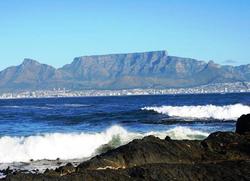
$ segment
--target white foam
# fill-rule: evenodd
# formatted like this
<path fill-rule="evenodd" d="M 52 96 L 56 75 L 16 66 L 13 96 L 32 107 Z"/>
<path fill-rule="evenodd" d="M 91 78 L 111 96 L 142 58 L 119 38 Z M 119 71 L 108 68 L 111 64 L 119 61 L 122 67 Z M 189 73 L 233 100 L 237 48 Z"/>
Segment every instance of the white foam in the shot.
<path fill-rule="evenodd" d="M 245 114 L 250 113 L 250 106 L 239 104 L 233 104 L 235 105 L 231 105 L 219 106 L 213 105 L 193 106 L 170 106 L 150 107 L 145 107 L 141 109 L 144 110 L 151 110 L 159 113 L 166 114 L 170 116 L 180 117 L 189 118 L 211 118 L 223 120 L 235 120 L 241 116 L 243 114 Z"/>
<path fill-rule="evenodd" d="M 198 131 L 183 127 L 177 127 L 169 130 L 158 132 L 138 133 L 134 132 L 130 132 L 119 126 L 115 125 L 103 132 L 97 133 L 56 133 L 40 135 L 25 137 L 15 137 L 5 136 L 0 138 L 0 163 L 25 162 L 29 162 L 31 159 L 36 160 L 41 160 L 45 159 L 54 160 L 58 158 L 66 160 L 73 159 L 80 159 L 90 157 L 95 155 L 97 149 L 104 144 L 110 144 L 112 140 L 116 141 L 117 137 L 119 138 L 118 146 L 126 143 L 136 138 L 141 138 L 147 135 L 154 135 L 163 138 L 168 135 L 174 139 L 198 139 L 206 136 L 209 134 Z"/>
<path fill-rule="evenodd" d="M 154 135 L 162 139 L 166 137 L 167 136 L 171 137 L 171 139 L 181 140 L 184 139 L 192 140 L 197 139 L 202 139 L 206 138 L 209 134 L 210 133 L 203 132 L 198 130 L 194 130 L 186 127 L 178 126 L 163 132 L 150 132 L 145 134 L 148 135 Z"/>

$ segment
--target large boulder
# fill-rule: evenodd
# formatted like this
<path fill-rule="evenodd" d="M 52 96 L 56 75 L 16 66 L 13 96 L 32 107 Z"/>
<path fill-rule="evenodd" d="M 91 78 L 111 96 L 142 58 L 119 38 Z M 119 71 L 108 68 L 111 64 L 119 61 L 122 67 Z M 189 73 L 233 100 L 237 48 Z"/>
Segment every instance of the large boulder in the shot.
<path fill-rule="evenodd" d="M 236 133 L 241 134 L 250 133 L 250 114 L 246 114 L 248 115 L 243 115 L 239 118 L 238 119 L 236 125 Z"/>

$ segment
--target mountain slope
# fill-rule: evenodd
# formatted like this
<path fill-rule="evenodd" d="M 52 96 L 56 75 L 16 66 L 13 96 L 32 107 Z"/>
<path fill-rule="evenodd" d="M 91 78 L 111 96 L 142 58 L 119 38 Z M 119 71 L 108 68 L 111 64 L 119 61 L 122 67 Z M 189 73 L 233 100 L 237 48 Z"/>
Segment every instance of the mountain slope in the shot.
<path fill-rule="evenodd" d="M 93 56 L 85 56 L 75 58 L 72 63 L 66 65 L 61 68 L 56 69 L 48 65 L 42 64 L 30 59 L 25 59 L 21 65 L 10 67 L 0 72 L 0 91 L 10 91 L 44 89 L 59 88 L 76 89 L 74 90 L 87 89 L 119 89 L 142 88 L 159 88 L 182 87 L 189 87 L 214 83 L 220 83 L 242 81 L 250 81 L 250 64 L 238 66 L 224 66 L 216 64 L 211 61 L 207 63 L 203 61 L 199 61 L 194 59 L 169 56 L 166 51 L 155 51 L 153 52 L 121 54 L 117 54 Z"/>
<path fill-rule="evenodd" d="M 48 65 L 42 64 L 34 60 L 30 59 L 24 59 L 23 63 L 21 65 L 17 66 L 13 66 L 6 69 L 0 72 L 0 89 L 8 91 L 9 90 L 14 90 L 19 91 L 17 90 L 37 89 L 41 89 L 46 88 L 46 83 L 55 73 L 56 69 Z"/>

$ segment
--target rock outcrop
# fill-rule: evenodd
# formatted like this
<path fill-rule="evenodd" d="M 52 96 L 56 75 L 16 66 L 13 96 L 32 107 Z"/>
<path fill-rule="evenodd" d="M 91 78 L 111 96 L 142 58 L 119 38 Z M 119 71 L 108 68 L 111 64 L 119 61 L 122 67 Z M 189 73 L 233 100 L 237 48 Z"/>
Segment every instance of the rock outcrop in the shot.
<path fill-rule="evenodd" d="M 246 180 L 250 178 L 250 135 L 241 135 L 231 132 L 218 132 L 210 135 L 209 137 L 202 141 L 174 140 L 167 139 L 163 140 L 153 136 L 149 136 L 139 140 L 135 140 L 126 145 L 120 147 L 97 156 L 87 161 L 82 163 L 76 167 L 70 164 L 60 167 L 55 170 L 46 170 L 44 174 L 36 174 L 17 172 L 8 175 L 5 180 L 15 181 L 16 180 L 64 180 L 151 180 L 220 180 L 221 178 L 235 180 Z"/>
<path fill-rule="evenodd" d="M 250 114 L 246 114 L 248 115 L 242 115 L 238 120 L 236 124 L 236 133 L 242 134 L 249 133 L 250 133 Z"/>
<path fill-rule="evenodd" d="M 75 167 L 71 164 L 57 168 L 56 170 L 47 170 L 42 174 L 37 174 L 18 172 L 12 173 L 8 169 L 8 176 L 2 180 L 13 181 L 39 181 L 76 180 L 250 180 L 250 135 L 248 131 L 249 127 L 245 126 L 245 130 L 236 133 L 232 132 L 216 132 L 211 134 L 205 139 L 201 141 L 195 140 L 173 140 L 168 137 L 162 139 L 152 136 L 148 136 L 141 139 L 137 139 L 127 144 L 94 157 L 91 159 L 82 163 Z M 239 130 L 240 126 L 245 123 L 243 115 L 237 122 L 237 130 Z"/>

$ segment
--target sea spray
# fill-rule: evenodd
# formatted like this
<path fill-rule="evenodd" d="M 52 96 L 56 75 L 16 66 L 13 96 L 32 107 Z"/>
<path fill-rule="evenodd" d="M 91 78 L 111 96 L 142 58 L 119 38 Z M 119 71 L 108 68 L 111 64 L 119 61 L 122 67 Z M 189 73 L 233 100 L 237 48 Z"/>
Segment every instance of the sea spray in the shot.
<path fill-rule="evenodd" d="M 169 106 L 149 107 L 145 107 L 141 109 L 143 110 L 154 111 L 158 113 L 165 114 L 169 116 L 181 117 L 186 118 L 200 118 L 198 119 L 206 118 L 210 118 L 222 120 L 235 120 L 243 114 L 245 114 L 250 113 L 250 106 L 245 105 L 241 104 L 236 104 L 232 105 L 219 106 L 213 105 L 207 105 L 187 106 Z"/>
<path fill-rule="evenodd" d="M 154 132 L 154 131 L 145 133 L 133 132 L 128 131 L 122 127 L 117 125 L 115 125 L 102 132 L 96 133 L 50 133 L 41 135 L 37 135 L 25 137 L 16 137 L 4 136 L 0 138 L 0 163 L 25 162 L 30 162 L 30 160 L 42 160 L 44 159 L 55 160 L 58 158 L 65 160 L 72 159 L 80 159 L 94 156 L 99 153 L 98 151 L 103 152 L 104 145 L 110 146 L 110 148 L 114 148 L 127 143 L 132 140 L 137 138 L 141 138 L 148 135 L 154 135 L 158 137 L 163 138 L 168 135 L 173 139 L 201 139 L 206 137 L 209 134 L 207 133 L 195 130 L 185 127 L 177 127 L 163 131 Z"/>

